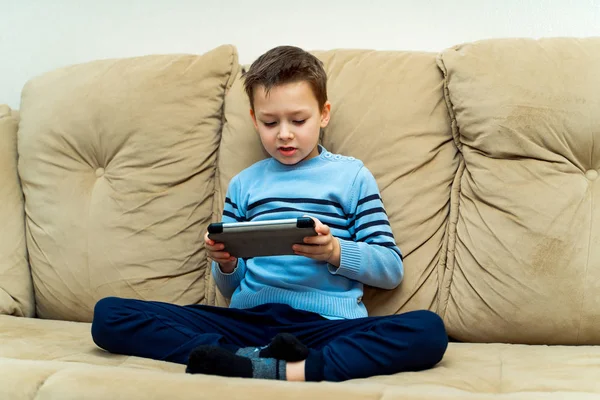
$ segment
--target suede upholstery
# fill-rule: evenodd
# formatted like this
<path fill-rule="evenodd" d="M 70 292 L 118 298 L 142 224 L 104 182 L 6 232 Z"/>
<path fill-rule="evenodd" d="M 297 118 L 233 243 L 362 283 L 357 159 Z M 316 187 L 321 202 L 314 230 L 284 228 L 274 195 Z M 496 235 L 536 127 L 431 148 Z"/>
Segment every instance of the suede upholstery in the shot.
<path fill-rule="evenodd" d="M 600 216 L 596 203 L 600 162 L 600 38 L 550 38 L 538 40 L 498 39 L 462 44 L 438 53 L 403 51 L 341 50 L 315 51 L 328 72 L 332 119 L 323 136 L 323 145 L 330 151 L 362 159 L 377 179 L 395 237 L 405 256 L 405 280 L 396 290 L 365 289 L 365 303 L 373 316 L 427 308 L 442 316 L 453 339 L 443 360 L 431 370 L 333 383 L 293 383 L 186 375 L 183 365 L 107 353 L 93 345 L 89 325 L 96 300 L 112 295 L 178 303 L 228 306 L 214 285 L 202 239 L 208 222 L 220 220 L 227 184 L 237 172 L 266 156 L 252 125 L 235 46 L 223 46 L 201 55 L 160 55 L 93 62 L 61 68 L 32 79 L 24 88 L 20 113 L 0 105 L 0 377 L 0 399 L 212 399 L 216 398 L 443 399 L 590 399 L 600 397 L 600 297 Z"/>

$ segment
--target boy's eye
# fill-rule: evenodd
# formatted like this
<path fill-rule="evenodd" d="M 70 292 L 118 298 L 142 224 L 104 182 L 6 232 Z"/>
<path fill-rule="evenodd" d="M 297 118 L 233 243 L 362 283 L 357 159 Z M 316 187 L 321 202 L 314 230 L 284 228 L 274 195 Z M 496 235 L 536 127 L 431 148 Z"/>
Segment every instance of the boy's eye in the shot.
<path fill-rule="evenodd" d="M 276 125 L 276 122 L 263 122 L 264 125 L 268 127 L 271 127 Z"/>
<path fill-rule="evenodd" d="M 297 120 L 293 121 L 294 123 L 298 125 L 303 125 L 301 124 L 305 123 L 306 119 L 302 120 Z"/>

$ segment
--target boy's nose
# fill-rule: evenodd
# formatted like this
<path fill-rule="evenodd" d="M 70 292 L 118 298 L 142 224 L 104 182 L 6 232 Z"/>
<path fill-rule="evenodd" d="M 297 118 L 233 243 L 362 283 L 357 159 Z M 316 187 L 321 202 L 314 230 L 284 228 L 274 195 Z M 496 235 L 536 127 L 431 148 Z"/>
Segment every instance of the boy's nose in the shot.
<path fill-rule="evenodd" d="M 288 128 L 287 126 L 283 125 L 282 124 L 279 133 L 279 135 L 280 139 L 285 140 L 291 139 L 293 135 L 292 133 Z"/>

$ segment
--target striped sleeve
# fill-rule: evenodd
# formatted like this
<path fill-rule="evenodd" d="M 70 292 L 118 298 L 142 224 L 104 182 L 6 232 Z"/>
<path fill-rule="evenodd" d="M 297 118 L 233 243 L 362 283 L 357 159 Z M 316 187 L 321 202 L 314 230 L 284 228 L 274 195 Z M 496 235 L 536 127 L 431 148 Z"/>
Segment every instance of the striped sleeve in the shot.
<path fill-rule="evenodd" d="M 246 267 L 244 259 L 238 258 L 237 266 L 234 271 L 228 274 L 222 272 L 218 263 L 213 261 L 211 265 L 213 275 L 216 285 L 223 296 L 230 299 L 232 295 L 239 286 L 246 273 Z M 246 220 L 242 207 L 239 205 L 240 191 L 239 182 L 235 176 L 230 183 L 226 196 L 223 212 L 222 222 L 238 222 Z"/>
<path fill-rule="evenodd" d="M 352 188 L 351 218 L 349 230 L 354 240 L 339 239 L 341 252 L 339 267 L 330 266 L 329 271 L 334 274 L 338 274 L 370 286 L 386 289 L 392 289 L 398 286 L 403 278 L 403 264 L 401 252 L 397 245 L 380 195 L 376 180 L 368 169 L 363 166 L 358 173 Z"/>

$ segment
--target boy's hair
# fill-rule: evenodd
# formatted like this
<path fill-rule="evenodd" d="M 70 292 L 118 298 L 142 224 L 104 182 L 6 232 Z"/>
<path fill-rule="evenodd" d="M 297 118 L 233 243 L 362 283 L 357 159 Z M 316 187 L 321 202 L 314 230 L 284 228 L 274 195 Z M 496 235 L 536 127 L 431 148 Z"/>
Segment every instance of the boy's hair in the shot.
<path fill-rule="evenodd" d="M 243 73 L 244 80 L 244 88 L 249 99 L 251 108 L 254 109 L 253 93 L 256 86 L 264 86 L 267 95 L 271 88 L 275 86 L 293 82 L 304 81 L 309 83 L 318 102 L 320 110 L 323 108 L 327 100 L 327 76 L 321 61 L 313 55 L 297 47 L 291 46 L 278 46 L 268 51 L 255 60 L 251 65 L 248 71 Z"/>

